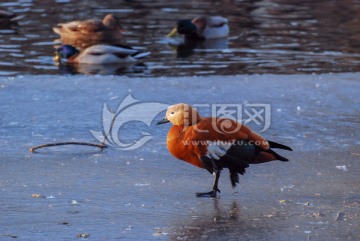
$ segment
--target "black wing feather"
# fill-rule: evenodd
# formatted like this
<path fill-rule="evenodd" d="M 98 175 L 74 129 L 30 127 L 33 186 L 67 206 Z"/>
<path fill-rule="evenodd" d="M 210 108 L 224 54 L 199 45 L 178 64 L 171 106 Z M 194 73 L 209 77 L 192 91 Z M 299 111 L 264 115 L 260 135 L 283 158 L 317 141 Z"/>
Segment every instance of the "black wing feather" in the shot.
<path fill-rule="evenodd" d="M 264 151 L 269 153 L 271 154 L 278 160 L 285 162 L 289 161 L 290 160 L 280 155 L 271 149 L 267 149 L 269 150 Z"/>
<path fill-rule="evenodd" d="M 236 187 L 236 183 L 239 183 L 239 174 L 243 175 L 245 173 L 245 169 L 250 166 L 247 163 L 236 157 L 226 154 L 218 160 L 205 156 L 201 157 L 202 162 L 207 170 L 211 173 L 220 171 L 224 168 L 228 168 L 230 173 L 230 182 L 231 180 L 232 187 Z"/>
<path fill-rule="evenodd" d="M 293 151 L 292 148 L 289 147 L 285 145 L 275 142 L 267 140 L 268 144 L 269 142 L 270 148 L 273 148 L 282 149 L 286 150 Z"/>
<path fill-rule="evenodd" d="M 211 173 L 220 171 L 224 168 L 228 168 L 230 173 L 230 178 L 232 186 L 235 187 L 238 182 L 239 184 L 239 174 L 245 174 L 246 168 L 249 167 L 249 164 L 256 164 L 252 161 L 254 161 L 260 152 L 267 152 L 273 155 L 277 160 L 284 161 L 289 161 L 288 159 L 280 155 L 270 148 L 275 148 L 288 150 L 292 151 L 293 150 L 289 147 L 275 142 L 269 141 L 270 149 L 264 150 L 250 142 L 240 140 L 237 142 L 235 142 L 219 160 L 206 156 L 201 157 L 202 162 L 205 168 Z"/>

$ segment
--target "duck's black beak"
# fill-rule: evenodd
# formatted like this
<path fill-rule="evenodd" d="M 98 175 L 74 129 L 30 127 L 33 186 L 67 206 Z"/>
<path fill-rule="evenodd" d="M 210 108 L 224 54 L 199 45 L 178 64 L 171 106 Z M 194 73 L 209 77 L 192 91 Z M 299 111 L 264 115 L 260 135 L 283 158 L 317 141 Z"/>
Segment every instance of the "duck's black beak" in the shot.
<path fill-rule="evenodd" d="M 158 125 L 170 122 L 166 117 L 165 118 L 159 121 L 158 121 L 156 125 Z"/>

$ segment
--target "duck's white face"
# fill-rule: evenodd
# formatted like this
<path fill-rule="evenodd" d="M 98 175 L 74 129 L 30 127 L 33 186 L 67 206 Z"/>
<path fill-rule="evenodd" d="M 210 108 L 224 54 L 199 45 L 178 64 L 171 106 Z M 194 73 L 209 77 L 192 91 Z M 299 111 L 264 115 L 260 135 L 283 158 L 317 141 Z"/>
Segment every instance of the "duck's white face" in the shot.
<path fill-rule="evenodd" d="M 174 105 L 168 107 L 166 114 L 166 119 L 167 119 L 174 125 L 182 126 L 186 126 L 191 125 L 198 122 L 200 118 L 196 110 L 189 105 L 187 104 L 182 103 Z"/>
<path fill-rule="evenodd" d="M 169 107 L 168 108 L 166 114 L 166 119 L 167 119 L 174 125 L 182 125 L 182 124 L 184 117 L 184 104 L 176 104 L 178 105 L 173 105 Z"/>

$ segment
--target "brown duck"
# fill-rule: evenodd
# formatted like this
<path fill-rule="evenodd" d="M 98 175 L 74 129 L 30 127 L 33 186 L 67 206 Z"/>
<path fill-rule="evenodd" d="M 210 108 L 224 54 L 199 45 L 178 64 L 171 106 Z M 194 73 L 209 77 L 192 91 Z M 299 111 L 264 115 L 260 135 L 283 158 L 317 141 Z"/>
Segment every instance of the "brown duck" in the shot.
<path fill-rule="evenodd" d="M 73 21 L 66 23 L 60 23 L 55 27 L 53 27 L 53 31 L 61 36 L 60 41 L 61 39 L 62 44 L 67 44 L 75 46 L 81 48 L 85 48 L 97 44 L 118 44 L 121 42 L 123 29 L 120 27 L 119 19 L 112 14 L 107 14 L 103 20 L 96 19 L 80 20 Z"/>

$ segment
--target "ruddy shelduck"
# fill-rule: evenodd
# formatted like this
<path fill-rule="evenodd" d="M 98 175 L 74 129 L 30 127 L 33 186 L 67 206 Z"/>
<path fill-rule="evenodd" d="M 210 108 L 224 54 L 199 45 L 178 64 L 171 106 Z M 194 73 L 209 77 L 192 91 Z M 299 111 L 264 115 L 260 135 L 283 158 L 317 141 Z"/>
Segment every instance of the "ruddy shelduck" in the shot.
<path fill-rule="evenodd" d="M 215 180 L 211 191 L 203 193 L 195 193 L 199 197 L 216 197 L 218 191 L 219 193 L 218 183 L 221 171 L 224 167 L 229 169 L 231 183 L 234 188 L 239 181 L 239 174 L 243 175 L 249 164 L 255 164 L 279 160 L 285 162 L 289 161 L 271 149 L 276 148 L 293 151 L 290 147 L 274 142 L 265 140 L 262 136 L 252 131 L 246 126 L 234 120 L 226 118 L 208 117 L 200 117 L 196 109 L 187 104 L 181 103 L 168 107 L 165 118 L 156 124 L 161 124 L 171 122 L 173 125 L 170 129 L 167 136 L 167 146 L 171 154 L 175 157 L 201 168 L 204 168 L 214 175 Z"/>

